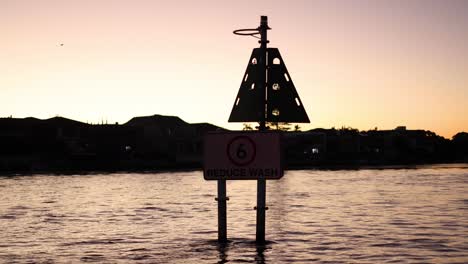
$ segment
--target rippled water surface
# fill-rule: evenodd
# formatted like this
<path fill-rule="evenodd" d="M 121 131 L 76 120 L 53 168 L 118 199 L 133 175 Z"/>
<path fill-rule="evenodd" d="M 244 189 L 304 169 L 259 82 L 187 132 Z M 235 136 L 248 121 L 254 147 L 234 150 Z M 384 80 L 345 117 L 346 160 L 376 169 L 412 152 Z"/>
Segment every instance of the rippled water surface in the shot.
<path fill-rule="evenodd" d="M 0 177 L 0 262 L 7 263 L 43 262 L 50 263 L 102 262 L 107 263 L 345 263 L 468 263 L 468 166 L 439 166 L 416 169 L 405 169 L 318 171 L 290 171 L 280 180 L 267 182 L 267 239 L 269 243 L 262 247 L 255 244 L 255 221 L 256 181 L 228 181 L 228 234 L 230 241 L 225 247 L 217 245 L 217 205 L 215 201 L 216 183 L 204 181 L 201 172 L 142 174 L 102 174 L 58 176 L 44 175 Z"/>

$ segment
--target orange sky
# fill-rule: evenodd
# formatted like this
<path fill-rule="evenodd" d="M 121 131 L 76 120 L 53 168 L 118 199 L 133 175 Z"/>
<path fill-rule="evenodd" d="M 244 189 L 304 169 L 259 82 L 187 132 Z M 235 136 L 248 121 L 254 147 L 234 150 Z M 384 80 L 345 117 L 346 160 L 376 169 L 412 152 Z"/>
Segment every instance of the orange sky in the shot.
<path fill-rule="evenodd" d="M 189 122 L 208 122 L 233 129 L 240 129 L 243 124 L 227 124 L 228 118 L 252 49 L 258 46 L 256 38 L 234 36 L 231 30 L 258 26 L 260 15 L 268 15 L 271 28 L 269 32 L 270 46 L 279 48 L 312 122 L 302 128 L 350 126 L 364 131 L 372 128 L 391 129 L 405 124 L 409 129 L 427 129 L 449 138 L 457 132 L 468 130 L 468 1 L 218 1 L 137 1 L 0 0 L 0 116 L 49 118 L 58 115 L 86 122 L 125 122 L 135 116 L 158 114 L 176 115 Z"/>

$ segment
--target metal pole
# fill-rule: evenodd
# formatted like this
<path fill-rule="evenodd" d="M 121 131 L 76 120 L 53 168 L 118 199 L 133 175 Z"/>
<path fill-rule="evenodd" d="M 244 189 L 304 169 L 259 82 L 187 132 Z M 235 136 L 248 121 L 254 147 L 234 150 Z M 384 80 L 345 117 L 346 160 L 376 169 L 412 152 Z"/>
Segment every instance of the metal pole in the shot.
<path fill-rule="evenodd" d="M 267 35 L 267 30 L 271 28 L 268 27 L 268 20 L 267 16 L 261 16 L 261 23 L 259 29 L 261 36 L 261 40 L 259 41 L 260 45 L 261 53 L 260 63 L 261 67 L 259 80 L 262 84 L 261 89 L 260 103 L 262 106 L 262 112 L 260 122 L 259 130 L 262 131 L 266 130 L 266 110 L 267 112 L 266 91 L 267 87 L 266 86 L 267 62 L 267 42 L 268 44 Z"/>
<path fill-rule="evenodd" d="M 226 196 L 226 180 L 218 180 L 217 186 L 217 190 L 218 194 L 216 199 L 218 203 L 218 242 L 221 243 L 226 243 L 227 241 L 227 220 L 226 211 L 227 205 L 226 207 L 226 202 L 228 199 Z"/>
<path fill-rule="evenodd" d="M 264 179 L 258 179 L 257 182 L 257 217 L 256 222 L 257 220 L 256 227 L 256 243 L 259 244 L 263 244 L 265 241 L 265 220 L 266 198 L 266 180 Z"/>
<path fill-rule="evenodd" d="M 260 61 L 262 68 L 260 72 L 260 82 L 262 83 L 261 90 L 262 91 L 261 96 L 262 113 L 259 128 L 260 131 L 266 131 L 266 121 L 267 105 L 266 92 L 267 86 L 266 82 L 267 66 L 268 65 L 267 58 L 267 45 L 268 41 L 267 39 L 268 21 L 267 16 L 261 16 L 261 21 L 259 29 L 261 35 L 260 46 L 262 53 Z M 256 218 L 256 243 L 261 244 L 265 243 L 265 221 L 266 199 L 266 179 L 257 179 L 257 195 Z"/>

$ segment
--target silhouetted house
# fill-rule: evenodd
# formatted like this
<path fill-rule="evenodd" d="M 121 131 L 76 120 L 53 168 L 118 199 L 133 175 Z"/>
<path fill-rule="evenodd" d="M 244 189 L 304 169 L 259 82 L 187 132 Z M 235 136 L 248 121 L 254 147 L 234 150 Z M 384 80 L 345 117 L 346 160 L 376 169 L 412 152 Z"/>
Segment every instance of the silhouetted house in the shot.
<path fill-rule="evenodd" d="M 152 159 L 163 162 L 167 165 L 190 165 L 201 164 L 202 154 L 202 146 L 203 136 L 206 132 L 221 129 L 218 127 L 207 123 L 195 124 L 190 124 L 177 117 L 170 116 L 154 115 L 155 116 L 136 117 L 127 122 L 125 126 L 137 127 L 141 128 L 141 136 L 137 140 L 137 145 L 135 150 L 138 156 L 147 159 Z"/>
<path fill-rule="evenodd" d="M 32 141 L 34 128 L 42 121 L 35 118 L 26 118 L 22 119 L 16 118 L 0 118 L 0 140 L 1 144 L 0 151 L 0 155 L 6 156 L 10 156 L 18 154 L 31 154 L 33 150 L 32 147 Z"/>
<path fill-rule="evenodd" d="M 468 163 L 468 133 L 464 132 L 461 132 L 456 134 L 453 138 L 452 142 L 453 146 L 452 149 L 456 159 L 457 160 L 455 161 Z"/>
<path fill-rule="evenodd" d="M 37 158 L 34 154 L 33 141 L 32 137 L 34 126 L 41 120 L 34 118 L 27 118 L 23 119 L 13 118 L 0 118 L 0 170 L 11 171 L 16 171 L 27 170 L 31 167 L 30 165 Z"/>
<path fill-rule="evenodd" d="M 408 130 L 403 125 L 393 130 L 373 130 L 365 132 L 366 136 L 363 139 L 363 155 L 367 158 L 370 163 L 408 164 L 413 163 L 440 162 L 445 162 L 449 160 L 449 142 L 445 139 L 430 131 L 420 130 Z"/>
<path fill-rule="evenodd" d="M 285 152 L 285 156 L 287 165 L 291 166 L 298 165 L 309 165 L 316 164 L 321 161 L 323 157 L 327 150 L 327 136 L 325 131 L 321 129 L 318 129 L 305 132 L 283 132 L 283 147 Z"/>
<path fill-rule="evenodd" d="M 67 158 L 71 155 L 85 151 L 83 143 L 83 135 L 85 135 L 90 126 L 87 124 L 73 120 L 61 117 L 56 117 L 44 120 L 34 129 L 35 142 L 41 142 L 47 145 L 40 148 L 49 149 L 46 151 L 50 152 L 50 158 L 57 160 Z"/>
<path fill-rule="evenodd" d="M 324 130 L 326 137 L 326 152 L 323 159 L 323 164 L 335 165 L 350 164 L 356 164 L 359 160 L 359 155 L 361 148 L 361 138 L 358 130 L 348 128 L 336 129 L 335 128 Z"/>
<path fill-rule="evenodd" d="M 361 139 L 359 131 L 357 129 L 343 128 L 339 130 L 336 130 L 337 135 L 339 139 L 339 152 L 345 155 L 351 154 L 352 155 L 358 154 L 361 150 Z"/>
<path fill-rule="evenodd" d="M 137 143 L 138 133 L 138 129 L 131 127 L 127 127 L 116 124 L 102 124 L 89 126 L 82 135 L 80 143 L 81 150 L 72 152 L 73 161 L 78 163 L 85 167 L 99 169 L 124 169 L 130 166 L 129 161 L 133 159 L 133 151 Z"/>
<path fill-rule="evenodd" d="M 0 119 L 0 141 L 3 145 L 0 149 L 0 154 L 3 166 L 8 170 L 29 170 L 46 169 L 52 166 L 58 166 L 65 163 L 64 161 L 69 153 L 79 144 L 82 132 L 86 129 L 86 124 L 65 118 L 55 117 L 50 119 L 42 120 L 34 118 L 28 118 L 20 119 L 12 118 Z"/>
<path fill-rule="evenodd" d="M 203 143 L 205 135 L 210 132 L 228 131 L 229 130 L 207 123 L 195 123 L 190 125 L 195 129 L 195 134 L 193 139 L 192 140 L 192 154 L 196 157 L 197 163 L 198 161 L 201 165 L 202 160 L 203 150 Z"/>
<path fill-rule="evenodd" d="M 58 139 L 68 138 L 69 139 L 76 139 L 81 137 L 81 134 L 85 128 L 90 125 L 77 121 L 61 117 L 55 117 L 41 121 L 41 125 L 45 128 L 49 128 L 53 129 L 56 133 L 51 133 Z"/>
<path fill-rule="evenodd" d="M 372 164 L 384 164 L 391 160 L 396 159 L 398 152 L 393 148 L 394 140 L 391 131 L 387 130 L 372 130 L 365 132 L 361 133 L 361 160 L 365 160 L 365 163 Z"/>
<path fill-rule="evenodd" d="M 142 159 L 169 162 L 174 162 L 177 151 L 177 142 L 181 139 L 188 137 L 190 133 L 188 130 L 188 124 L 179 118 L 177 117 L 156 115 L 152 116 L 138 117 L 133 118 L 124 125 L 126 126 L 139 128 L 140 130 L 136 143 L 135 152 L 138 157 Z"/>

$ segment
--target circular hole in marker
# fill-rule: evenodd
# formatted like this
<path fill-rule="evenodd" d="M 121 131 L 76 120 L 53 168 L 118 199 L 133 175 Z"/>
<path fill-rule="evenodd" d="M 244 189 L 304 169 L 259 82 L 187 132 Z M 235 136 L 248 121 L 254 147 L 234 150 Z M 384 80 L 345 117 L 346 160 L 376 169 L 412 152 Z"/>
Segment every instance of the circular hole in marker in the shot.
<path fill-rule="evenodd" d="M 251 62 L 252 64 L 256 65 L 257 63 L 257 59 L 255 58 L 253 58 Z"/>
<path fill-rule="evenodd" d="M 250 90 L 253 90 L 255 87 L 255 83 L 252 83 Z"/>
<path fill-rule="evenodd" d="M 280 85 L 278 83 L 274 83 L 272 86 L 272 89 L 276 91 L 279 90 L 280 90 Z"/>
<path fill-rule="evenodd" d="M 272 111 L 272 115 L 275 116 L 279 116 L 280 115 L 280 111 L 277 109 L 273 109 Z"/>

